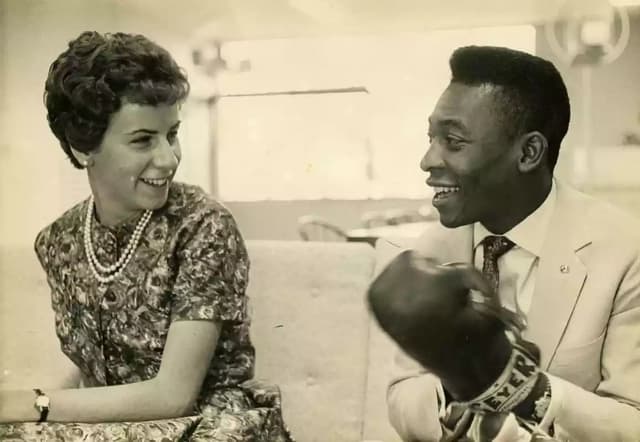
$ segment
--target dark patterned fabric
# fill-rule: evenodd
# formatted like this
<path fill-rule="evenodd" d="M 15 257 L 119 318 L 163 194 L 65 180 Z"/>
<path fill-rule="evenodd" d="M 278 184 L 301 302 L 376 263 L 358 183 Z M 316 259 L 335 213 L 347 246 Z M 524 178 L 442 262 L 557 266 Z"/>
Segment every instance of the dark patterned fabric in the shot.
<path fill-rule="evenodd" d="M 128 442 L 132 441 L 141 442 L 154 442 L 187 441 L 198 425 L 203 419 L 200 416 L 141 422 L 88 424 L 76 423 L 47 423 L 43 424 L 31 423 L 8 425 L 0 425 L 0 440 L 7 442 L 21 441 L 28 442 L 54 441 L 75 442 Z"/>
<path fill-rule="evenodd" d="M 238 389 L 230 389 L 218 394 L 214 405 L 200 407 L 200 415 L 173 419 L 138 422 L 126 422 L 91 424 L 75 423 L 28 423 L 0 425 L 0 441 L 23 442 L 59 441 L 72 442 L 123 442 L 128 441 L 143 442 L 202 441 L 225 442 L 294 442 L 283 422 L 281 411 L 280 393 L 277 387 L 255 380 L 244 382 Z M 228 404 L 233 394 L 246 404 L 247 408 L 243 409 L 216 406 L 226 399 Z"/>
<path fill-rule="evenodd" d="M 179 183 L 172 183 L 167 204 L 153 214 L 132 259 L 119 277 L 110 283 L 99 283 L 91 273 L 83 246 L 83 227 L 88 199 L 69 210 L 37 236 L 35 249 L 51 289 L 51 301 L 55 314 L 56 331 L 63 351 L 81 370 L 85 386 L 97 386 L 126 384 L 149 379 L 157 375 L 170 324 L 174 321 L 191 320 L 215 320 L 223 323 L 219 341 L 194 412 L 204 414 L 207 428 L 237 421 L 215 431 L 233 433 L 229 428 L 238 426 L 238 434 L 256 430 L 284 434 L 279 401 L 271 397 L 259 407 L 250 388 L 240 385 L 253 377 L 255 352 L 250 340 L 246 289 L 248 282 L 249 261 L 243 240 L 230 212 L 197 187 Z M 94 215 L 92 238 L 97 259 L 106 266 L 117 261 L 134 232 L 137 218 L 111 228 L 101 225 Z"/>

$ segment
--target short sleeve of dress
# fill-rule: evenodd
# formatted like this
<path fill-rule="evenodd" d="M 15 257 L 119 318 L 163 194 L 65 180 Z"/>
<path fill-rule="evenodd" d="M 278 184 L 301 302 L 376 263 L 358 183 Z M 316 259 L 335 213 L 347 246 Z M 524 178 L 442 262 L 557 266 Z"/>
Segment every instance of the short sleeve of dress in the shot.
<path fill-rule="evenodd" d="M 58 265 L 55 245 L 51 243 L 51 228 L 47 228 L 38 233 L 34 242 L 34 249 L 39 262 L 46 275 L 51 293 L 50 303 L 56 315 L 56 322 L 61 312 L 61 307 L 64 301 L 64 295 L 57 281 L 52 275 L 52 270 Z"/>
<path fill-rule="evenodd" d="M 42 268 L 46 271 L 48 267 L 48 235 L 46 229 L 38 233 L 34 242 L 34 250 Z"/>
<path fill-rule="evenodd" d="M 224 210 L 217 210 L 212 213 L 208 212 L 197 224 L 189 239 L 177 252 L 178 270 L 172 294 L 171 320 L 209 320 L 239 322 L 244 321 L 247 314 L 246 290 L 248 283 L 249 260 L 244 242 L 230 213 Z"/>

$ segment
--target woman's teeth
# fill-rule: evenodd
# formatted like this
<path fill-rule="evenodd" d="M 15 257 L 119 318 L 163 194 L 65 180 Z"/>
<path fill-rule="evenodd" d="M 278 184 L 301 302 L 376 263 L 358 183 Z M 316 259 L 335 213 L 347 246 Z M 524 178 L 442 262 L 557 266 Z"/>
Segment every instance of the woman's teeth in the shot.
<path fill-rule="evenodd" d="M 157 187 L 161 187 L 165 185 L 168 181 L 168 179 L 166 178 L 158 179 L 144 178 L 140 178 L 141 181 L 149 185 Z"/>
<path fill-rule="evenodd" d="M 434 187 L 435 195 L 437 197 L 442 197 L 446 195 L 448 196 L 449 195 L 459 191 L 460 189 L 459 187 L 455 186 L 450 186 L 446 187 Z"/>

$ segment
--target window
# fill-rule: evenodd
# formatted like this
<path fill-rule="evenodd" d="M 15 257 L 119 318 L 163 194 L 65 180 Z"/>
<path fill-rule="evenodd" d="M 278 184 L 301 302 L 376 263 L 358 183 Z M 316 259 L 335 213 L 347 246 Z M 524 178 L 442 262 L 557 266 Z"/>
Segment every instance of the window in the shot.
<path fill-rule="evenodd" d="M 245 72 L 224 72 L 218 79 L 220 98 L 216 107 L 217 127 L 216 179 L 220 198 L 228 201 L 317 199 L 424 198 L 429 191 L 424 185 L 425 175 L 419 168 L 419 162 L 426 149 L 427 118 L 449 78 L 448 58 L 456 47 L 471 44 L 503 45 L 533 53 L 535 49 L 535 30 L 533 26 L 516 26 L 442 31 L 394 36 L 230 42 L 223 47 L 223 55 L 230 65 L 249 59 L 252 68 Z"/>
<path fill-rule="evenodd" d="M 366 166 L 368 159 L 367 143 L 368 127 L 366 116 L 368 112 L 368 95 L 364 92 L 264 96 L 221 99 L 219 104 L 218 141 L 220 147 L 218 155 L 218 182 L 220 195 L 225 199 L 246 200 L 292 200 L 326 198 L 338 199 L 363 197 L 363 190 L 368 188 L 370 183 Z"/>

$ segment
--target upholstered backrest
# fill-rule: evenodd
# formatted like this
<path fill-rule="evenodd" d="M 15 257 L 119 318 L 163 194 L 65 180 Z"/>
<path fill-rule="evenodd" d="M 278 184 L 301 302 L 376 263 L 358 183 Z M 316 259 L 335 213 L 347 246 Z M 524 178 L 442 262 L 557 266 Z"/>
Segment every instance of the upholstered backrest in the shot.
<path fill-rule="evenodd" d="M 371 315 L 369 326 L 369 358 L 367 380 L 367 389 L 365 405 L 365 417 L 364 440 L 378 440 L 388 442 L 400 442 L 401 439 L 389 423 L 386 404 L 386 396 L 388 384 L 392 376 L 394 355 L 398 351 L 398 347 L 382 330 Z M 415 238 L 405 237 L 395 237 L 393 238 L 379 239 L 376 243 L 375 253 L 376 261 L 374 276 L 380 273 L 389 262 L 403 250 L 411 248 L 415 242 Z"/>
<path fill-rule="evenodd" d="M 77 369 L 61 352 L 54 328 L 54 316 L 51 308 L 50 293 L 44 274 L 31 247 L 17 248 L 0 247 L 0 389 L 30 389 L 36 387 L 47 389 L 78 385 Z"/>
<path fill-rule="evenodd" d="M 251 262 L 249 294 L 253 320 L 252 337 L 257 353 L 256 377 L 278 384 L 282 389 L 285 420 L 299 441 L 363 441 L 367 380 L 376 367 L 369 369 L 369 330 L 371 323 L 363 296 L 374 272 L 375 250 L 366 244 L 269 241 L 247 241 Z M 60 351 L 54 329 L 49 290 L 42 271 L 31 248 L 0 250 L 0 388 L 32 388 L 36 386 L 47 389 L 74 385 L 77 381 L 75 368 Z M 377 397 L 367 407 L 375 416 L 384 420 L 373 427 L 385 427 L 385 401 Z M 370 439 L 390 440 L 371 434 Z"/>
<path fill-rule="evenodd" d="M 374 250 L 369 245 L 344 243 L 250 241 L 248 245 L 252 263 L 249 292 L 253 313 L 252 335 L 257 351 L 257 377 L 272 381 L 281 386 L 285 419 L 298 441 L 362 441 L 363 421 L 367 375 L 369 318 L 364 301 L 364 296 L 374 268 Z"/>

